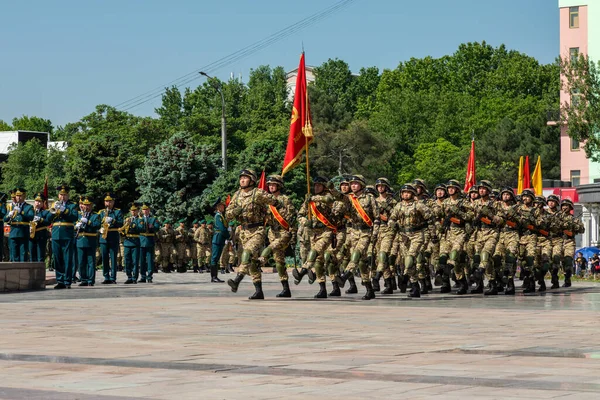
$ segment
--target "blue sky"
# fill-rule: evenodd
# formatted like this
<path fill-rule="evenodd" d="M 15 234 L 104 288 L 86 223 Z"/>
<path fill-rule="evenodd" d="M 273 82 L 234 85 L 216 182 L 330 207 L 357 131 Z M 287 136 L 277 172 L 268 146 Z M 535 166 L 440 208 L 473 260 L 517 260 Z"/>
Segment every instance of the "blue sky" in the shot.
<path fill-rule="evenodd" d="M 14 116 L 29 115 L 51 119 L 55 126 L 75 121 L 92 112 L 97 104 L 116 105 L 205 66 L 327 7 L 340 0 L 229 0 L 225 1 L 191 0 L 152 0 L 20 1 L 0 0 L 2 20 L 0 27 L 0 119 L 10 122 Z M 558 5 L 556 0 L 357 0 L 345 9 L 269 47 L 213 72 L 220 79 L 228 79 L 232 72 L 246 80 L 251 68 L 266 64 L 292 69 L 296 67 L 303 42 L 308 64 L 317 66 L 330 58 L 342 58 L 357 72 L 363 65 L 394 69 L 399 63 L 412 57 L 439 56 L 453 53 L 460 43 L 484 40 L 495 46 L 502 44 L 537 58 L 542 63 L 552 63 L 559 51 Z M 138 115 L 153 115 L 154 108 L 160 106 L 160 97 L 129 111 Z M 189 84 L 193 87 L 203 81 L 198 79 Z"/>

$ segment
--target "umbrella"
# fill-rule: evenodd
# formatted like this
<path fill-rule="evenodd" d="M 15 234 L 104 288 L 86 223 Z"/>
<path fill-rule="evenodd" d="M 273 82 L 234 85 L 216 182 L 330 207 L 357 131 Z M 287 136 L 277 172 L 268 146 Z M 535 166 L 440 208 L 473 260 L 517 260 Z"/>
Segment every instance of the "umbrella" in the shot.
<path fill-rule="evenodd" d="M 594 247 L 584 247 L 577 250 L 576 249 L 575 256 L 575 258 L 578 252 L 581 252 L 586 259 L 592 258 L 591 257 L 595 254 L 600 254 L 600 248 Z"/>

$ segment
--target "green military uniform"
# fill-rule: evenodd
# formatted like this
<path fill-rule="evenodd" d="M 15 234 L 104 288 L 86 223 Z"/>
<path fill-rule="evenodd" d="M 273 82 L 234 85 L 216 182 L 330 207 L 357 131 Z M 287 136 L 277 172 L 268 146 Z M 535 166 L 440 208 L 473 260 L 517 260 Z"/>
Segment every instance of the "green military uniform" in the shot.
<path fill-rule="evenodd" d="M 187 244 L 188 256 L 192 263 L 193 271 L 194 273 L 198 273 L 199 269 L 198 268 L 198 253 L 196 243 L 194 238 L 196 232 L 199 228 L 199 223 L 197 219 L 192 222 L 192 227 L 188 231 L 188 240 Z"/>
<path fill-rule="evenodd" d="M 34 211 L 32 206 L 24 201 L 26 193 L 25 189 L 21 188 L 17 188 L 14 195 L 23 197 L 21 203 L 13 203 L 7 206 L 7 213 L 4 218 L 4 222 L 10 225 L 9 244 L 10 253 L 12 257 L 11 261 L 16 262 L 25 262 L 29 260 L 28 254 L 29 246 L 29 239 L 30 231 L 29 226 L 34 217 Z"/>
<path fill-rule="evenodd" d="M 211 252 L 210 247 L 210 243 L 211 239 L 209 235 L 210 234 L 206 226 L 206 221 L 201 219 L 199 228 L 195 231 L 194 236 L 194 240 L 196 248 L 197 258 L 199 266 L 199 272 L 202 273 L 208 270 L 208 266 L 210 262 Z"/>
<path fill-rule="evenodd" d="M 43 209 L 43 205 L 46 200 L 45 196 L 41 193 L 37 193 L 34 197 L 34 201 L 40 203 L 40 208 L 34 208 L 34 217 L 32 221 L 35 225 L 30 225 L 30 231 L 29 249 L 30 259 L 33 262 L 45 262 L 48 237 L 48 232 L 51 215 L 48 211 Z M 30 232 L 33 228 L 34 232 Z"/>
<path fill-rule="evenodd" d="M 520 237 L 520 231 L 522 226 L 520 212 L 512 188 L 506 187 L 500 193 L 501 200 L 498 204 L 498 212 L 501 216 L 504 222 L 500 229 L 499 238 L 492 258 L 495 265 L 495 271 L 502 270 L 502 263 L 504 263 L 502 275 L 503 279 L 506 279 L 507 284 L 505 290 L 506 295 L 515 295 L 514 277 L 516 270 L 516 258 L 519 253 Z"/>
<path fill-rule="evenodd" d="M 541 215 L 539 208 L 535 207 L 533 203 L 535 195 L 531 190 L 526 189 L 522 191 L 521 196 L 523 203 L 519 205 L 517 210 L 521 223 L 521 235 L 519 243 L 519 253 L 526 263 L 522 265 L 524 281 L 524 293 L 533 293 L 536 289 L 536 279 L 540 284 L 539 291 L 546 291 L 544 279 L 544 274 L 541 268 L 535 268 L 535 259 L 537 252 L 537 242 L 539 226 L 542 224 Z"/>
<path fill-rule="evenodd" d="M 121 229 L 121 233 L 123 237 L 123 251 L 124 267 L 127 277 L 125 284 L 133 284 L 137 283 L 137 274 L 139 270 L 140 262 L 140 221 L 138 215 L 133 214 L 139 210 L 139 205 L 134 203 L 133 203 L 130 208 L 131 215 L 125 219 L 123 227 Z"/>
<path fill-rule="evenodd" d="M 140 263 L 139 274 L 141 277 L 138 281 L 138 283 L 152 283 L 153 278 L 155 255 L 155 240 L 157 232 L 160 230 L 160 224 L 156 218 L 150 215 L 150 208 L 149 204 L 145 203 L 141 206 L 142 211 L 142 215 L 139 219 L 138 226 L 140 237 Z M 134 273 L 134 279 L 138 279 L 138 272 L 137 269 Z"/>
<path fill-rule="evenodd" d="M 225 203 L 221 202 L 220 197 L 213 205 L 213 209 L 216 210 L 214 218 L 214 229 L 211 241 L 211 256 L 210 263 L 211 283 L 222 283 L 223 281 L 218 278 L 218 267 L 225 245 L 227 239 L 229 239 L 229 231 L 225 220 L 223 217 L 222 213 L 225 209 Z"/>
<path fill-rule="evenodd" d="M 576 243 L 575 242 L 575 235 L 586 232 L 582 222 L 571 214 L 574 209 L 574 205 L 572 201 L 568 199 L 564 199 L 561 203 L 561 215 L 563 223 L 563 228 L 562 232 L 563 236 L 563 256 L 562 260 L 565 277 L 565 281 L 563 287 L 571 287 L 571 278 L 573 271 L 573 256 L 575 252 Z"/>
<path fill-rule="evenodd" d="M 382 294 L 393 294 L 393 285 L 392 281 L 396 281 L 391 266 L 395 264 L 393 257 L 390 261 L 390 255 L 395 237 L 395 232 L 388 224 L 390 213 L 397 203 L 391 193 L 391 186 L 389 182 L 386 178 L 379 178 L 376 182 L 376 188 L 379 192 L 379 196 L 376 201 L 379 212 L 379 217 L 380 223 L 379 232 L 375 246 L 375 251 L 377 254 L 377 264 L 376 273 L 373 279 L 374 290 L 379 292 L 379 279 L 383 276 L 385 284 L 385 288 Z M 379 191 L 382 187 L 383 192 Z"/>
<path fill-rule="evenodd" d="M 123 225 L 123 214 L 120 209 L 107 207 L 98 213 L 101 219 L 102 223 L 100 231 L 100 247 L 102 262 L 104 279 L 103 284 L 116 284 L 117 274 L 117 254 L 119 250 L 120 238 L 119 230 Z M 103 201 L 115 201 L 115 195 L 112 193 L 106 193 Z"/>
<path fill-rule="evenodd" d="M 51 218 L 52 228 L 52 250 L 57 283 L 54 289 L 59 289 L 70 288 L 74 269 L 74 257 L 72 253 L 74 237 L 74 224 L 78 219 L 78 213 L 76 209 L 76 204 L 68 200 L 64 201 L 58 201 L 54 203 L 50 210 L 53 215 Z M 57 188 L 59 195 L 68 196 L 69 188 L 67 185 L 62 185 Z"/>
<path fill-rule="evenodd" d="M 81 281 L 80 286 L 95 286 L 96 264 L 96 252 L 98 241 L 98 232 L 101 226 L 101 219 L 98 214 L 91 213 L 91 207 L 89 212 L 79 211 L 77 223 L 75 226 L 77 256 Z M 85 196 L 80 199 L 80 204 L 92 207 L 93 203 L 89 196 Z"/>
<path fill-rule="evenodd" d="M 245 275 L 250 273 L 256 291 L 249 299 L 263 299 L 261 272 L 258 263 L 259 253 L 264 245 L 265 235 L 265 229 L 264 225 L 268 205 L 276 206 L 279 202 L 275 197 L 255 187 L 257 178 L 254 171 L 245 169 L 240 172 L 240 188 L 234 195 L 226 211 L 226 218 L 230 220 L 237 219 L 241 224 L 240 239 L 243 249 L 240 266 L 236 278 L 227 281 L 233 292 L 237 291 L 239 284 Z"/>
<path fill-rule="evenodd" d="M 171 225 L 171 220 L 165 220 L 164 225 L 157 233 L 157 237 L 159 245 L 159 262 L 163 273 L 171 273 L 170 265 L 174 262 L 173 258 L 175 238 L 175 232 Z"/>
<path fill-rule="evenodd" d="M 175 236 L 174 240 L 175 244 L 175 259 L 176 269 L 178 273 L 187 273 L 187 259 L 186 250 L 188 239 L 188 231 L 185 225 L 185 219 L 178 220 L 179 226 L 175 230 Z"/>
<path fill-rule="evenodd" d="M 5 249 L 4 226 L 4 217 L 6 216 L 7 210 L 6 200 L 8 196 L 6 193 L 0 192 L 0 230 L 1 228 L 0 235 L 0 262 L 4 261 L 5 253 L 4 249 Z"/>

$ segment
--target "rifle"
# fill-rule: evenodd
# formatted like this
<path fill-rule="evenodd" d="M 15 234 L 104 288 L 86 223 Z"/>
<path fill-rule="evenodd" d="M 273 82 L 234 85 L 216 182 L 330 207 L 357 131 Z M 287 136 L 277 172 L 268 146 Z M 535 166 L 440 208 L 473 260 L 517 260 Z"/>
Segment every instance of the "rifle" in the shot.
<path fill-rule="evenodd" d="M 455 213 L 453 212 L 449 212 L 447 216 L 445 217 L 440 230 L 440 236 L 443 236 L 447 231 L 452 223 L 460 224 L 460 219 L 456 217 Z M 456 207 L 459 209 L 461 208 L 463 203 L 465 199 L 465 197 L 464 197 L 457 203 Z"/>

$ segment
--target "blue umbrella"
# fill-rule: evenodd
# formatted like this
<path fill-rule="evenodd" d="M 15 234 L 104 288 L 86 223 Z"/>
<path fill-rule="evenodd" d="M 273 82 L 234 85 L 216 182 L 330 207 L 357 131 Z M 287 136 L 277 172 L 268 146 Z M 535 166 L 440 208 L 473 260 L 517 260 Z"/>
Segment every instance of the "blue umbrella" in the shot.
<path fill-rule="evenodd" d="M 595 254 L 600 254 L 600 248 L 594 247 L 583 247 L 583 248 L 576 250 L 575 255 L 576 258 L 578 252 L 581 252 L 583 256 L 587 259 L 591 257 Z"/>

